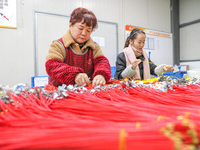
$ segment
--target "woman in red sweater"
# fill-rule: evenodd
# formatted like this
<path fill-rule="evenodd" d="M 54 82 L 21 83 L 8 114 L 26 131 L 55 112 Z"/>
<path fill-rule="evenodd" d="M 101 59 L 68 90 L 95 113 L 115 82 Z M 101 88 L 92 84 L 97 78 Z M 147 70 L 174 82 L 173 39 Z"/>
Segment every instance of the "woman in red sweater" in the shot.
<path fill-rule="evenodd" d="M 104 56 L 102 51 L 99 45 L 92 40 L 90 36 L 92 32 L 97 28 L 97 21 L 96 17 L 93 13 L 84 8 L 76 8 L 72 13 L 70 19 L 69 28 L 67 32 L 59 39 L 53 42 L 50 47 L 49 52 L 46 58 L 46 64 L 45 62 L 46 71 L 49 76 L 49 84 L 51 85 L 58 86 L 63 84 L 70 85 L 76 84 L 80 85 L 93 83 L 91 84 L 95 85 L 103 85 L 110 79 L 111 75 L 110 65 L 108 59 Z"/>

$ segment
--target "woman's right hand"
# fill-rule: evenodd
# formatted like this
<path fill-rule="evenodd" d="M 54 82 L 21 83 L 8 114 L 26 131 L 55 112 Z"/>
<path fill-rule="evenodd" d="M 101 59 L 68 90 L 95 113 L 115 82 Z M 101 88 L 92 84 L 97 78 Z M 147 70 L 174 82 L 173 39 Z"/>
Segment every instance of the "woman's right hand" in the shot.
<path fill-rule="evenodd" d="M 78 73 L 75 77 L 75 83 L 79 86 L 83 85 L 84 83 L 89 84 L 92 82 L 90 81 L 87 74 L 85 73 Z"/>
<path fill-rule="evenodd" d="M 135 70 L 137 66 L 141 63 L 141 59 L 136 59 L 132 64 L 132 69 Z"/>

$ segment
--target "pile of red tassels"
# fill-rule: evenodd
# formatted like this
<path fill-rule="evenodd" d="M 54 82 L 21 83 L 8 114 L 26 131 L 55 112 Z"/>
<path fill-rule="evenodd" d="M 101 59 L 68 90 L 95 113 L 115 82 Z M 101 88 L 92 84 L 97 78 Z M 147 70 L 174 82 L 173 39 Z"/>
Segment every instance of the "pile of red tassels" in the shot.
<path fill-rule="evenodd" d="M 75 90 L 71 89 L 66 91 L 59 91 L 65 93 L 64 96 L 59 96 L 58 89 L 48 87 L 49 90 L 39 88 L 35 88 L 33 93 L 31 90 L 25 90 L 15 93 L 8 91 L 9 98 L 12 102 L 6 103 L 0 98 L 0 149 L 69 149 L 92 150 L 157 150 L 184 150 L 195 149 L 199 146 L 200 124 L 199 122 L 200 118 L 199 109 L 200 111 L 200 86 L 197 84 L 181 86 L 176 85 L 172 85 L 173 88 L 165 92 L 160 91 L 152 88 L 139 86 L 132 87 L 127 84 L 122 83 L 121 86 L 115 86 L 103 89 L 100 88 L 92 91 L 86 90 Z M 54 97 L 57 91 L 58 96 Z"/>

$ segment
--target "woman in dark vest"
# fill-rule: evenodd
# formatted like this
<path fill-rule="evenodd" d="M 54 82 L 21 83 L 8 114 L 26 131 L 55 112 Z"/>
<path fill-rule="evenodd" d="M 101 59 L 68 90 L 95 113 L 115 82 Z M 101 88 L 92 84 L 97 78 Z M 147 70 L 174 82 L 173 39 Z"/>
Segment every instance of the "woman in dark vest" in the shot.
<path fill-rule="evenodd" d="M 69 30 L 59 39 L 53 42 L 50 47 L 49 52 L 46 58 L 46 64 L 45 62 L 46 71 L 49 76 L 49 84 L 51 85 L 58 86 L 64 84 L 69 85 L 69 84 L 73 85 L 76 84 L 80 85 L 93 83 L 91 84 L 95 85 L 103 85 L 110 79 L 111 75 L 110 65 L 108 59 L 104 56 L 102 51 L 99 45 L 92 40 L 90 36 L 92 32 L 97 28 L 97 21 L 96 17 L 93 13 L 84 8 L 76 8 L 72 13 L 70 17 Z"/>
<path fill-rule="evenodd" d="M 127 37 L 123 51 L 119 54 L 118 55 L 116 63 L 116 71 L 114 77 L 114 78 L 118 80 L 128 76 L 133 79 L 135 80 L 139 80 L 150 79 L 150 75 L 159 75 L 164 73 L 173 71 L 174 70 L 171 66 L 165 65 L 160 65 L 158 66 L 153 63 L 148 57 L 146 52 L 143 48 L 145 43 L 145 32 L 137 28 L 132 30 L 129 36 Z"/>

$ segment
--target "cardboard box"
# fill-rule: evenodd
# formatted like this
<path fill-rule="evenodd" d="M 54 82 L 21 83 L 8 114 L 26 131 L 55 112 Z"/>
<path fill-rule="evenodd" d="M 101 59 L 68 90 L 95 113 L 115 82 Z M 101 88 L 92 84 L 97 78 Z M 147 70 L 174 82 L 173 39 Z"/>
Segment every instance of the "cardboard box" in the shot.
<path fill-rule="evenodd" d="M 181 68 L 181 72 L 187 72 L 189 69 L 189 65 L 179 65 Z"/>

